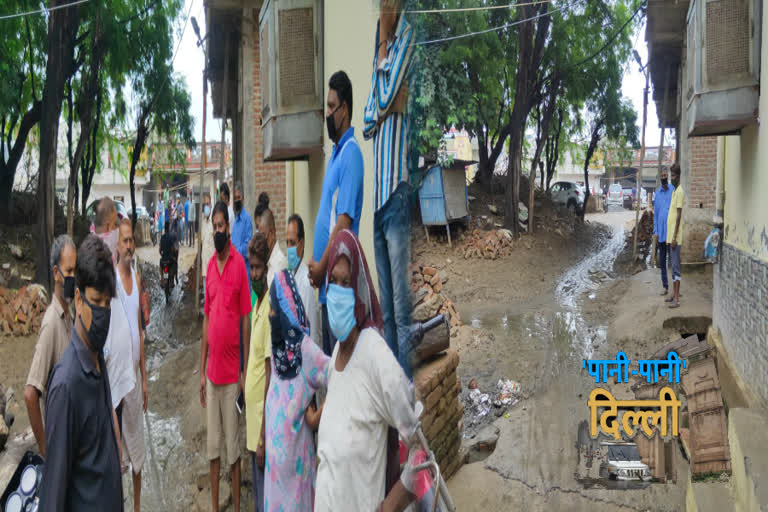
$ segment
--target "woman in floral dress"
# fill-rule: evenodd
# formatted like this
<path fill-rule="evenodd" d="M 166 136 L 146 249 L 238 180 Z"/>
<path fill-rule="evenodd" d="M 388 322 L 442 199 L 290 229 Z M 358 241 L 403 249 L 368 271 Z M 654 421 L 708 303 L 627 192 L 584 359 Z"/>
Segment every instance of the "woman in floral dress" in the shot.
<path fill-rule="evenodd" d="M 264 511 L 312 511 L 314 507 L 314 498 L 316 467 L 316 455 L 313 435 L 304 418 L 304 414 L 318 388 L 326 386 L 329 359 L 309 337 L 310 327 L 293 278 L 289 271 L 283 270 L 276 274 L 270 289 L 271 310 L 269 318 L 271 326 L 272 350 L 271 366 L 272 372 L 265 408 L 266 448 L 266 463 L 264 488 L 265 500 Z"/>

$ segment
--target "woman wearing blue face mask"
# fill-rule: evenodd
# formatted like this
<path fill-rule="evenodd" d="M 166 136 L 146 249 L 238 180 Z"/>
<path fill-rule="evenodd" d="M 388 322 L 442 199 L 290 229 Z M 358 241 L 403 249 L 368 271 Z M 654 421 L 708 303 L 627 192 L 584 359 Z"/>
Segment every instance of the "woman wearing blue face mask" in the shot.
<path fill-rule="evenodd" d="M 321 409 L 318 439 L 318 454 L 319 462 L 315 511 L 403 510 L 412 499 L 413 480 L 408 465 L 398 481 L 399 466 L 396 462 L 388 468 L 387 461 L 397 450 L 397 434 L 392 437 L 391 426 L 408 442 L 412 442 L 417 425 L 413 404 L 413 394 L 408 379 L 382 336 L 383 322 L 381 310 L 372 284 L 369 270 L 358 239 L 350 230 L 343 230 L 336 235 L 330 247 L 327 281 L 327 302 L 330 327 L 338 341 L 329 364 L 327 397 Z M 384 478 L 393 468 L 395 478 Z M 311 408 L 307 413 L 308 421 L 314 413 Z"/>

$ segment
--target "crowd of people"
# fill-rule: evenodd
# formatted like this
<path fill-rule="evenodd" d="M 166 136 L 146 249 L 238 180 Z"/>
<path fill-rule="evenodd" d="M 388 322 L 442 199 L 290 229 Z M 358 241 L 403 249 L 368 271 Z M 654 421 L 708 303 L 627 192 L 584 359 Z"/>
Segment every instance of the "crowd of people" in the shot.
<path fill-rule="evenodd" d="M 280 249 L 278 227 L 266 193 L 260 193 L 252 216 L 244 207 L 243 185 L 220 185 L 215 203 L 207 193 L 201 197 L 203 315 L 201 339 L 199 396 L 206 422 L 205 452 L 210 463 L 211 509 L 218 510 L 221 463 L 231 471 L 234 509 L 240 510 L 241 454 L 249 453 L 255 511 L 338 511 L 403 510 L 414 498 L 414 470 L 409 461 L 401 471 L 399 450 L 416 448 L 416 420 L 410 359 L 410 294 L 407 271 L 410 238 L 409 119 L 405 111 L 411 74 L 412 29 L 391 2 L 384 2 L 377 27 L 370 92 L 364 111 L 364 138 L 374 146 L 373 227 L 379 298 L 358 236 L 363 208 L 364 160 L 352 123 L 352 82 L 343 70 L 332 74 L 328 84 L 326 128 L 334 146 L 325 172 L 320 203 L 313 225 L 313 253 L 305 255 L 305 222 L 297 213 L 289 216 L 285 230 L 286 252 Z M 99 200 L 93 232 L 78 247 L 64 234 L 55 240 L 50 263 L 55 284 L 53 298 L 43 321 L 25 392 L 32 429 L 45 462 L 40 495 L 40 510 L 120 510 L 124 501 L 120 475 L 131 468 L 135 511 L 141 507 L 141 473 L 146 451 L 143 428 L 148 399 L 144 343 L 148 313 L 141 307 L 142 281 L 134 263 L 133 227 L 129 219 L 119 220 L 112 200 Z M 189 191 L 185 200 L 165 189 L 156 212 L 157 227 L 165 234 L 160 246 L 177 250 L 180 243 L 194 244 L 196 208 Z M 245 426 L 246 447 L 240 445 L 240 427 Z"/>

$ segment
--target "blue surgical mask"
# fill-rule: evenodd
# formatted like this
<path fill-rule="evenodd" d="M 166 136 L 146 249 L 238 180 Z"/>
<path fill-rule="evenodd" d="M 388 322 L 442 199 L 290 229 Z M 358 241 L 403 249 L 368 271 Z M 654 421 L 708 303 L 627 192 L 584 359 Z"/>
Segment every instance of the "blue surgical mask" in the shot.
<path fill-rule="evenodd" d="M 287 257 L 289 269 L 294 273 L 298 267 L 300 260 L 298 256 L 296 246 L 287 248 Z"/>
<path fill-rule="evenodd" d="M 209 216 L 210 212 L 210 206 L 206 204 L 204 207 L 204 214 L 207 218 Z"/>
<path fill-rule="evenodd" d="M 355 305 L 355 297 L 353 288 L 347 288 L 334 284 L 329 284 L 327 291 L 327 303 L 328 317 L 331 330 L 338 341 L 343 343 L 347 340 L 351 331 L 356 325 L 356 321 L 354 313 Z"/>

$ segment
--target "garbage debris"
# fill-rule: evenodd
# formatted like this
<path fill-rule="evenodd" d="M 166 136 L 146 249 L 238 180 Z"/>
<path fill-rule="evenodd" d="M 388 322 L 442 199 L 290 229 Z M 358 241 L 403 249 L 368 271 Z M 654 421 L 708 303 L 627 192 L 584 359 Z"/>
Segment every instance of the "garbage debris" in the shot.
<path fill-rule="evenodd" d="M 477 387 L 469 392 L 469 399 L 470 401 L 472 414 L 477 418 L 481 418 L 487 415 L 490 411 L 490 406 L 491 404 L 489 395 L 481 392 Z"/>
<path fill-rule="evenodd" d="M 493 405 L 497 407 L 508 406 L 514 405 L 520 400 L 521 388 L 518 382 L 511 380 L 500 379 L 497 383 L 497 387 L 498 393 L 497 398 L 494 402 Z"/>
<path fill-rule="evenodd" d="M 8 244 L 11 254 L 15 257 L 20 260 L 23 258 L 23 253 L 22 249 L 19 245 L 13 244 Z"/>

